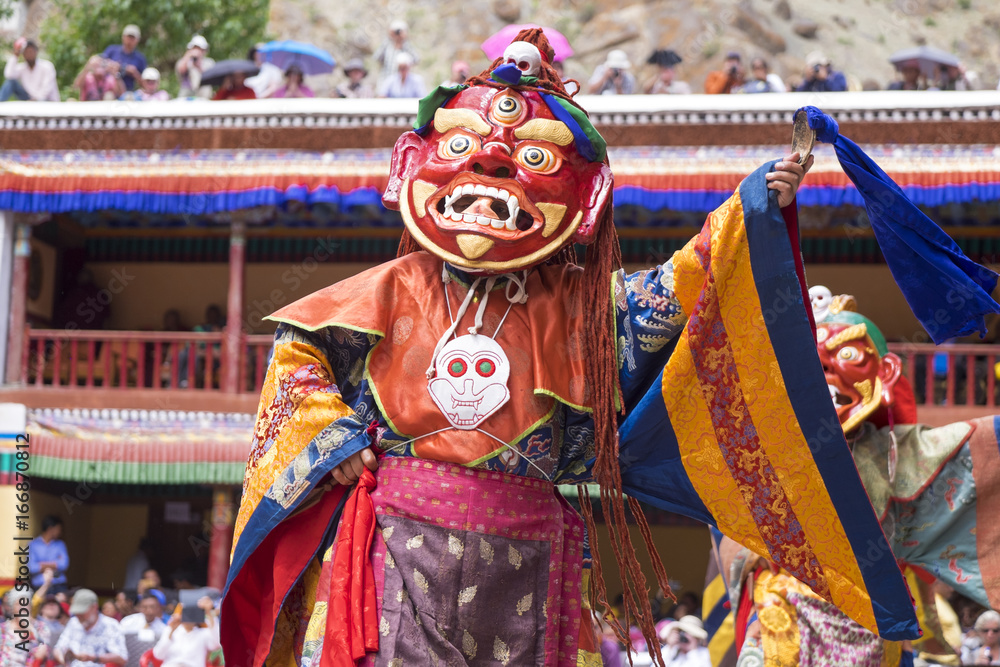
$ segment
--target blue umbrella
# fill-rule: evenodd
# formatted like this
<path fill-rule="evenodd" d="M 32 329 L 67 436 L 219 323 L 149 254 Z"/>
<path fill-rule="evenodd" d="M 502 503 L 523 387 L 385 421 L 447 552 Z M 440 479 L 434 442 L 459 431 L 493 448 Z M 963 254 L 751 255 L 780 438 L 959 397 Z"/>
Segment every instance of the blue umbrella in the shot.
<path fill-rule="evenodd" d="M 269 42 L 258 50 L 265 55 L 266 59 L 284 71 L 291 65 L 297 65 L 305 75 L 323 74 L 332 72 L 337 63 L 330 53 L 312 44 L 290 40 Z"/>

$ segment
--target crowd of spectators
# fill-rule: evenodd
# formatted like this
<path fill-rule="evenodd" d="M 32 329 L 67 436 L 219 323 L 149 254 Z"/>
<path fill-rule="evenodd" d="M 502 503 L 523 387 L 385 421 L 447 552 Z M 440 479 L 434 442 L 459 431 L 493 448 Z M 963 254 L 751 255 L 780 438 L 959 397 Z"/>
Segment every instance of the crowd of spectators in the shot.
<path fill-rule="evenodd" d="M 268 60 L 258 44 L 250 48 L 247 57 L 259 71 L 254 75 L 234 73 L 214 87 L 203 82 L 203 74 L 217 63 L 208 55 L 210 46 L 205 36 L 195 33 L 174 65 L 179 99 L 230 100 L 264 98 L 315 97 L 315 91 L 306 83 L 303 69 L 293 64 L 283 70 Z M 702 92 L 709 94 L 746 94 L 793 91 L 804 92 L 836 92 L 849 90 L 877 90 L 882 87 L 875 80 L 850 80 L 819 50 L 805 55 L 805 69 L 782 76 L 772 70 L 764 57 L 751 57 L 747 68 L 743 54 L 729 50 L 718 69 L 708 73 Z M 120 44 L 113 44 L 89 58 L 72 84 L 73 98 L 83 101 L 119 99 L 138 101 L 171 99 L 156 68 L 149 66 L 140 48 L 141 27 L 130 24 L 123 29 Z M 410 41 L 406 22 L 391 21 L 387 35 L 372 55 L 372 74 L 361 57 L 349 58 L 341 70 L 344 80 L 330 91 L 332 97 L 360 98 L 373 97 L 406 98 L 423 97 L 429 90 L 418 68 L 421 57 Z M 656 68 L 651 77 L 649 67 L 638 73 L 625 50 L 610 50 L 583 86 L 585 93 L 606 95 L 655 94 L 687 94 L 694 91 L 677 70 L 684 60 L 670 48 L 657 49 L 646 62 Z M 53 63 L 40 57 L 37 42 L 22 38 L 17 40 L 5 66 L 0 100 L 60 100 Z M 977 75 L 959 66 L 939 66 L 931 76 L 914 61 L 898 64 L 897 78 L 885 86 L 887 90 L 974 90 L 982 87 Z M 456 60 L 444 85 L 463 83 L 472 71 L 468 63 Z M 572 93 L 578 89 L 576 80 L 563 79 Z M 553 63 L 562 76 L 564 63 L 559 59 Z"/>
<path fill-rule="evenodd" d="M 192 576 L 183 572 L 174 573 L 173 588 L 165 588 L 156 569 L 149 567 L 149 543 L 144 540 L 126 567 L 125 587 L 102 600 L 93 590 L 68 585 L 66 575 L 71 559 L 62 538 L 63 522 L 58 517 L 48 516 L 43 520 L 40 533 L 29 545 L 29 570 L 31 587 L 18 586 L 7 591 L 2 598 L 3 620 L 0 624 L 0 667 L 91 667 L 155 665 L 159 667 L 206 667 L 223 664 L 216 610 L 218 595 L 213 589 L 197 589 L 191 583 Z"/>

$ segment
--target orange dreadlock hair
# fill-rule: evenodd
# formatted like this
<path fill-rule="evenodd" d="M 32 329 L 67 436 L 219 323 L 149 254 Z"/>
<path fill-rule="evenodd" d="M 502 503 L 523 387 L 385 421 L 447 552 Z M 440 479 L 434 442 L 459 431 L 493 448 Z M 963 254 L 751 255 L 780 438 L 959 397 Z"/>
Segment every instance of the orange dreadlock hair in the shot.
<path fill-rule="evenodd" d="M 596 461 L 592 473 L 600 488 L 602 513 L 609 530 L 610 543 L 622 578 L 625 613 L 625 626 L 614 615 L 609 604 L 597 542 L 597 532 L 589 497 L 580 492 L 581 508 L 589 534 L 592 563 L 589 595 L 594 609 L 603 609 L 603 616 L 611 625 L 618 639 L 626 646 L 630 645 L 627 628 L 634 619 L 649 646 L 658 645 L 646 581 L 629 534 L 620 472 L 616 406 L 621 396 L 618 368 L 613 304 L 610 291 L 612 275 L 621 268 L 621 251 L 613 219 L 613 204 L 610 196 L 596 228 L 595 242 L 587 249 L 582 284 L 592 315 L 586 319 L 587 388 L 592 399 Z M 510 87 L 520 91 L 543 92 L 559 96 L 574 103 L 552 65 L 553 51 L 540 28 L 523 29 L 514 40 L 533 43 L 544 56 L 536 85 Z M 640 529 L 659 584 L 665 595 L 673 598 L 664 568 L 653 544 L 647 521 L 638 502 L 629 498 L 629 508 Z M 503 63 L 502 57 L 495 60 L 486 71 L 468 80 L 467 84 L 497 87 L 508 87 L 489 78 L 490 72 Z M 578 264 L 574 248 L 571 243 L 549 259 L 548 264 Z M 404 230 L 396 256 L 401 256 L 421 250 L 408 231 Z M 657 663 L 663 667 L 662 657 L 654 651 Z"/>

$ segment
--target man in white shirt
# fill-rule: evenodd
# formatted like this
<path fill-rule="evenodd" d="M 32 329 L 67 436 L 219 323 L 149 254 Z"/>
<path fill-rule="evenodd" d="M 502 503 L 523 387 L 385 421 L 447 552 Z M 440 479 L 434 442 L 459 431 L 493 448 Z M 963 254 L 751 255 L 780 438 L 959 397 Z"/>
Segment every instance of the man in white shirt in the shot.
<path fill-rule="evenodd" d="M 160 638 L 167 625 L 162 618 L 162 606 L 156 597 L 149 595 L 140 600 L 138 606 L 138 612 L 125 617 L 120 622 L 121 631 L 126 634 L 136 634 L 141 641 L 155 641 Z"/>
<path fill-rule="evenodd" d="M 99 612 L 97 595 L 93 591 L 86 589 L 79 589 L 74 595 L 71 601 L 69 613 L 73 616 L 60 636 L 54 650 L 56 661 L 68 667 L 104 667 L 109 664 L 125 665 L 128 655 L 123 634 L 117 621 L 104 615 Z"/>
<path fill-rule="evenodd" d="M 161 667 L 204 667 L 209 654 L 220 648 L 220 632 L 212 600 L 206 596 L 198 600 L 197 606 L 204 611 L 205 626 L 203 627 L 193 622 L 182 621 L 183 605 L 178 604 L 165 632 L 153 649 L 153 656 L 162 662 Z"/>
<path fill-rule="evenodd" d="M 12 96 L 24 101 L 60 101 L 56 79 L 56 71 L 52 62 L 38 57 L 38 45 L 33 41 L 22 37 L 15 41 L 13 55 L 8 58 L 4 71 L 4 82 L 0 90 L 0 101 L 8 101 Z M 25 62 L 18 62 L 22 54 Z"/>

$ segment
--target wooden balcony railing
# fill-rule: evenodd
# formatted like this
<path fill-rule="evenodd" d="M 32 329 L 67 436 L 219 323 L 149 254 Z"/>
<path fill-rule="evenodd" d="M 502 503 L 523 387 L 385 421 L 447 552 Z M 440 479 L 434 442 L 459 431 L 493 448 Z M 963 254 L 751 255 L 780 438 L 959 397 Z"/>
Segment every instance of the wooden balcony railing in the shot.
<path fill-rule="evenodd" d="M 961 344 L 937 346 L 929 344 L 889 343 L 889 349 L 901 357 L 903 364 L 903 372 L 912 384 L 918 406 L 981 407 L 993 408 L 999 404 L 997 374 L 997 363 L 1000 358 L 1000 345 L 972 344 Z"/>
<path fill-rule="evenodd" d="M 268 335 L 242 335 L 237 355 L 227 355 L 225 333 L 54 330 L 28 329 L 21 359 L 21 380 L 26 386 L 79 388 L 176 390 L 222 392 L 221 366 L 232 358 L 239 366 L 237 393 L 259 393 L 270 358 L 272 337 Z"/>

